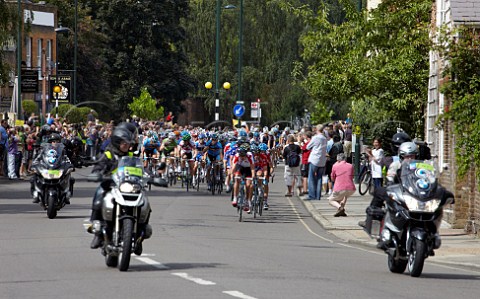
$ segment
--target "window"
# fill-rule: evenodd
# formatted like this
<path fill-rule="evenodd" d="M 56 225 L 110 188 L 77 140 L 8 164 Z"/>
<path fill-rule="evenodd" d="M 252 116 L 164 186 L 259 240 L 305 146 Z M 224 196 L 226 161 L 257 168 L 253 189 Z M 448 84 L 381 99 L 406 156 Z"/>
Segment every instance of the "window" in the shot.
<path fill-rule="evenodd" d="M 47 74 L 51 74 L 52 64 L 51 66 L 52 60 L 52 40 L 48 39 L 50 40 L 47 40 L 46 51 L 46 64 Z"/>
<path fill-rule="evenodd" d="M 26 52 L 26 66 L 29 68 L 31 68 L 32 64 L 32 39 L 31 37 L 27 37 L 26 40 L 26 46 L 25 44 Z"/>
<path fill-rule="evenodd" d="M 42 79 L 42 58 L 43 40 L 41 39 L 37 39 L 37 62 L 38 76 L 39 79 Z"/>

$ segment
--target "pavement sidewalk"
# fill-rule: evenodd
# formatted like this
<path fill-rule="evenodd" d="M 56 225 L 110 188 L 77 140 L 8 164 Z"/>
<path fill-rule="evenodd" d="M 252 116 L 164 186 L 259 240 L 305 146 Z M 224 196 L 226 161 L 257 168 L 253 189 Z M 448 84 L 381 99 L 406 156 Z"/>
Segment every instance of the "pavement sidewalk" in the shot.
<path fill-rule="evenodd" d="M 370 195 L 361 196 L 357 191 L 353 196 L 348 199 L 345 209 L 348 217 L 333 217 L 336 209 L 328 204 L 327 196 L 322 195 L 322 200 L 308 200 L 306 196 L 298 197 L 298 198 L 316 221 L 326 230 L 346 242 L 360 244 L 374 248 L 376 248 L 377 242 L 368 235 L 358 224 L 359 221 L 365 220 L 366 216 L 365 210 L 370 203 L 371 199 Z M 463 229 L 452 229 L 448 223 L 444 222 L 440 230 L 440 234 L 442 238 L 442 245 L 439 249 L 435 250 L 435 257 L 428 257 L 428 261 L 449 265 L 455 265 L 473 268 L 480 271 L 480 239 L 472 235 L 466 234 Z"/>

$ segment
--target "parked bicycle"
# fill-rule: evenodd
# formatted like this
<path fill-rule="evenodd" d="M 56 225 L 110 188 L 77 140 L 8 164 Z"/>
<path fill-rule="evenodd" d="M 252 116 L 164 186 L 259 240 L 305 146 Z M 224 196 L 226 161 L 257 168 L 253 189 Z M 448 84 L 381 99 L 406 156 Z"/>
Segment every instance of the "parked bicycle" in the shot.
<path fill-rule="evenodd" d="M 360 167 L 358 188 L 360 195 L 365 195 L 368 191 L 371 195 L 373 192 L 373 184 L 372 180 L 371 167 L 368 155 L 366 153 L 362 153 L 361 155 L 360 162 Z"/>

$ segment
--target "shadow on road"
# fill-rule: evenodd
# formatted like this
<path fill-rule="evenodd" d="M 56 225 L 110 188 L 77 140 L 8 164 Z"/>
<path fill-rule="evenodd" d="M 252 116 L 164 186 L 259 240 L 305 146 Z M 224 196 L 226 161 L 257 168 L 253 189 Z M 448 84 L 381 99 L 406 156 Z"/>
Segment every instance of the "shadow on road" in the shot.
<path fill-rule="evenodd" d="M 460 274 L 440 273 L 427 273 L 423 272 L 420 278 L 429 279 L 434 279 L 455 280 L 480 280 L 480 275 L 476 275 L 472 274 L 473 275 Z M 408 275 L 408 272 L 404 274 Z"/>
<path fill-rule="evenodd" d="M 135 272 L 156 271 L 170 271 L 191 269 L 202 268 L 215 268 L 224 265 L 219 263 L 167 263 L 161 265 L 165 267 L 154 267 L 156 266 L 142 264 L 138 265 L 130 265 L 129 271 Z"/>

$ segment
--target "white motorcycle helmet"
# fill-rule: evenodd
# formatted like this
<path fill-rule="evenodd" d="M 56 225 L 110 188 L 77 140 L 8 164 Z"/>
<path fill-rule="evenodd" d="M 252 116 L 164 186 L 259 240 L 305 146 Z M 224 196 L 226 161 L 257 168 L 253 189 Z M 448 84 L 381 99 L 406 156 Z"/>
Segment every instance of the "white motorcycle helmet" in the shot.
<path fill-rule="evenodd" d="M 417 145 L 413 142 L 405 142 L 400 145 L 398 152 L 400 160 L 402 161 L 406 158 L 416 159 L 414 158 L 416 158 L 418 154 L 418 150 Z"/>

